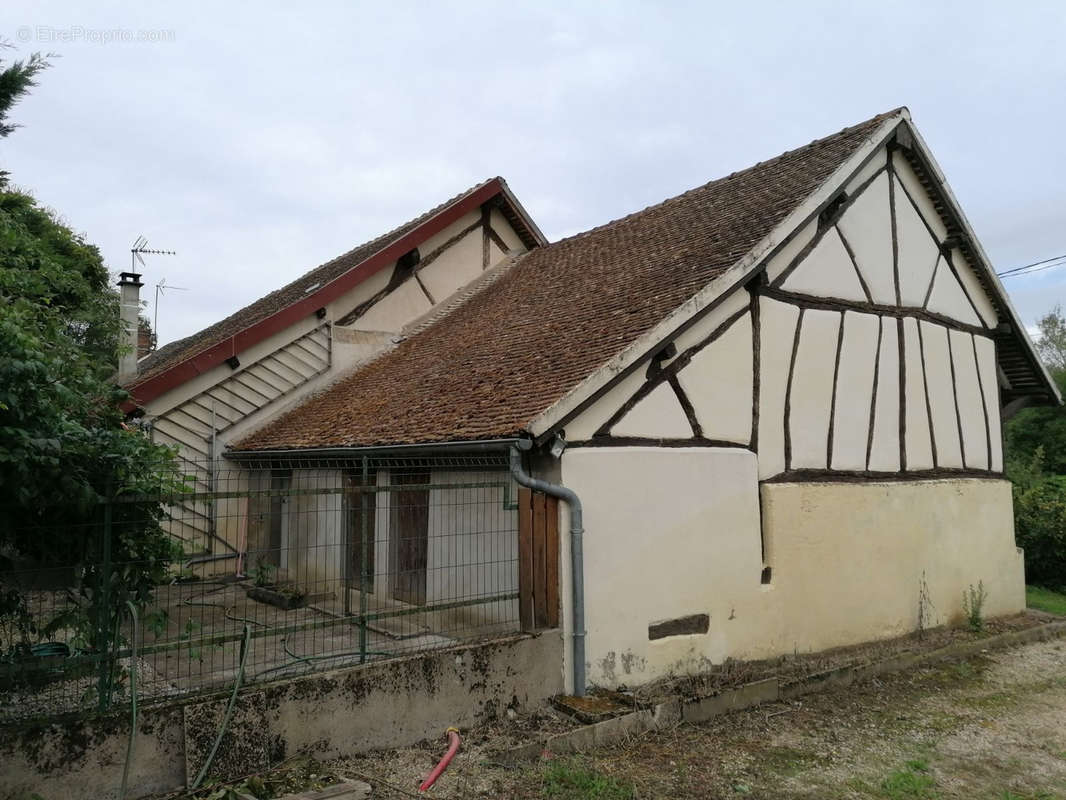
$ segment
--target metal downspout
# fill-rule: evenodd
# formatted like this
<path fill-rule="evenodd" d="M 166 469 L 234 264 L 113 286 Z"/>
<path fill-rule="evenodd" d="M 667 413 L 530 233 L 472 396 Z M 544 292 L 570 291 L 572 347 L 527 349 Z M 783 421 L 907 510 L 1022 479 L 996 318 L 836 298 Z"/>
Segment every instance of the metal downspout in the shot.
<path fill-rule="evenodd" d="M 566 502 L 569 509 L 572 598 L 572 654 L 573 694 L 580 697 L 586 695 L 585 674 L 585 648 L 583 554 L 583 522 L 581 501 L 575 492 L 563 486 L 534 478 L 523 470 L 521 451 L 532 449 L 532 441 L 521 440 L 510 447 L 510 470 L 518 485 L 550 495 Z"/>

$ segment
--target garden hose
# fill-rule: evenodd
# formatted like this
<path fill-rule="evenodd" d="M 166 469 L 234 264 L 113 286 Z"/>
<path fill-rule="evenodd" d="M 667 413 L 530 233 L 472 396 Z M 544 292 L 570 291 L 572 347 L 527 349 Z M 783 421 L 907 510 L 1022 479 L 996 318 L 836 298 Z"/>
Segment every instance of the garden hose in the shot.
<path fill-rule="evenodd" d="M 250 644 L 252 629 L 247 623 L 244 627 L 244 635 L 240 655 L 240 662 L 233 688 L 223 719 L 212 747 L 205 762 L 193 784 L 189 787 L 190 791 L 197 789 L 205 777 L 213 761 L 231 718 L 239 689 L 243 680 Z"/>
<path fill-rule="evenodd" d="M 131 726 L 125 762 L 118 800 L 125 800 L 127 790 L 129 770 L 133 758 L 137 727 L 138 708 L 137 703 L 137 657 L 138 615 L 136 607 L 132 601 L 127 600 L 126 604 L 129 608 L 132 620 L 132 629 L 130 667 L 131 713 Z"/>
<path fill-rule="evenodd" d="M 302 656 L 293 652 L 288 645 L 288 633 L 282 639 L 284 652 L 293 660 L 263 670 L 256 674 L 256 677 L 303 663 L 308 663 L 319 660 L 364 655 L 374 655 L 388 657 L 396 656 L 396 653 L 385 651 L 363 651 L 359 650 L 320 655 Z"/>

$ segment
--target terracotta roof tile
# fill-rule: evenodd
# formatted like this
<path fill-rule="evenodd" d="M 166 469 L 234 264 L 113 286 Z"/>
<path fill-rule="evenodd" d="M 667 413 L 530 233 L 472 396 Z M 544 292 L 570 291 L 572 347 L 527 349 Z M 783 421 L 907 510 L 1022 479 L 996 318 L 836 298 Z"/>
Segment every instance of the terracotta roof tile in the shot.
<path fill-rule="evenodd" d="M 603 226 L 528 253 L 497 280 L 471 296 L 461 306 L 237 444 L 235 449 L 247 450 L 386 445 L 485 439 L 515 435 L 562 397 L 741 258 L 817 188 L 878 128 L 888 113 Z"/>

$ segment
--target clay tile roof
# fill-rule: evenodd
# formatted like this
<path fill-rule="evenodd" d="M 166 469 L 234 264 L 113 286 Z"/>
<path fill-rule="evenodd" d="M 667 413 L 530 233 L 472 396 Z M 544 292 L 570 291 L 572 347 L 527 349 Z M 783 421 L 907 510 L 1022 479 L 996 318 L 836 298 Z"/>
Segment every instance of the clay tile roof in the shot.
<path fill-rule="evenodd" d="M 138 387 L 179 364 L 190 359 L 302 299 L 312 292 L 354 269 L 387 246 L 413 231 L 440 212 L 492 184 L 504 185 L 501 178 L 491 178 L 465 191 L 396 228 L 361 245 L 307 272 L 288 284 L 237 311 L 224 319 L 186 338 L 170 343 L 138 361 L 138 375 L 126 385 L 136 395 Z M 519 234 L 528 239 L 528 246 L 537 246 L 539 233 L 526 231 L 519 225 Z"/>
<path fill-rule="evenodd" d="M 526 254 L 500 278 L 472 296 L 457 309 L 236 444 L 236 451 L 409 444 L 500 438 L 516 435 L 548 408 L 740 259 L 829 177 L 894 112 L 890 112 L 631 215 Z"/>

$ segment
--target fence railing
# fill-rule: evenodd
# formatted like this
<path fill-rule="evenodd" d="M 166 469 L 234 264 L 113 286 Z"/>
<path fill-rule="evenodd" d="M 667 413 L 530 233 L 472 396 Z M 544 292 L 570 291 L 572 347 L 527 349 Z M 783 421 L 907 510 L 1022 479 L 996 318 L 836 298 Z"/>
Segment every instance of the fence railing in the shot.
<path fill-rule="evenodd" d="M 518 631 L 525 620 L 518 598 L 529 582 L 519 578 L 519 510 L 517 490 L 501 460 L 488 456 L 450 459 L 322 459 L 197 465 L 182 488 L 133 494 L 116 491 L 78 521 L 52 525 L 47 519 L 15 540 L 54 543 L 47 558 L 4 553 L 0 581 L 0 721 L 110 708 L 128 699 L 133 675 L 141 702 L 219 690 L 232 684 L 240 671 L 245 683 L 378 660 Z"/>

